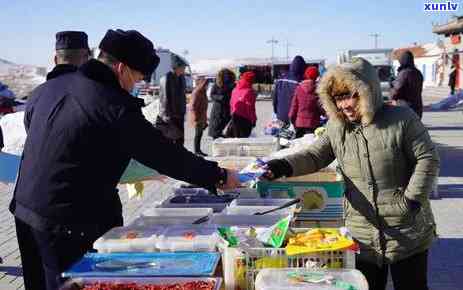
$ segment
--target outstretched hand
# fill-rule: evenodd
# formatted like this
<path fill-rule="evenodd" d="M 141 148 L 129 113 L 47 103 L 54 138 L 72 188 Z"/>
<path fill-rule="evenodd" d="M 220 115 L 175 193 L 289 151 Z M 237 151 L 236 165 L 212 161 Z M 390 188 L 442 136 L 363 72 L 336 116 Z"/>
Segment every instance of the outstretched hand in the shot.
<path fill-rule="evenodd" d="M 237 188 L 241 186 L 238 175 L 238 171 L 234 170 L 235 169 L 224 168 L 227 172 L 227 178 L 226 183 L 218 187 L 219 189 L 224 190 L 229 190 Z"/>

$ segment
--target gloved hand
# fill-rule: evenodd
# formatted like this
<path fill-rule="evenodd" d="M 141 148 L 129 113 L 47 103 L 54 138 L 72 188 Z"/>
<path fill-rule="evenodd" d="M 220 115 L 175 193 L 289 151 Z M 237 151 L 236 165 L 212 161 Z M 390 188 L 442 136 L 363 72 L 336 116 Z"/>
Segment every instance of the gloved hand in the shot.
<path fill-rule="evenodd" d="M 292 176 L 293 172 L 291 165 L 286 160 L 282 159 L 272 159 L 274 160 L 267 161 L 266 164 L 267 169 L 266 173 L 263 174 L 264 179 L 271 180 L 277 179 L 283 177 L 283 176 L 288 177 Z"/>

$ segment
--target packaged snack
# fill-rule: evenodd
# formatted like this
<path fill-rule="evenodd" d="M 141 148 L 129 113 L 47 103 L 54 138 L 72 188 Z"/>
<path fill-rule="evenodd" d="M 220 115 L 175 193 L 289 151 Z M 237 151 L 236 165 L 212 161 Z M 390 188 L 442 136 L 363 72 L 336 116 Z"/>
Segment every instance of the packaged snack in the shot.
<path fill-rule="evenodd" d="M 266 245 L 270 246 L 274 248 L 279 248 L 282 246 L 286 236 L 292 216 L 290 215 L 277 222 L 277 223 L 266 230 L 262 233 L 257 235 L 257 239 Z"/>
<path fill-rule="evenodd" d="M 239 172 L 239 180 L 242 184 L 243 183 L 249 182 L 257 179 L 263 175 L 266 171 L 266 167 L 265 169 L 266 163 L 262 160 L 257 158 L 256 160 L 248 165 Z"/>
<path fill-rule="evenodd" d="M 290 238 L 286 249 L 288 255 L 293 255 L 326 251 L 333 251 L 353 248 L 355 244 L 351 237 L 347 233 L 346 229 L 326 228 L 319 228 L 317 229 L 312 229 L 305 233 L 299 234 L 292 238 Z"/>

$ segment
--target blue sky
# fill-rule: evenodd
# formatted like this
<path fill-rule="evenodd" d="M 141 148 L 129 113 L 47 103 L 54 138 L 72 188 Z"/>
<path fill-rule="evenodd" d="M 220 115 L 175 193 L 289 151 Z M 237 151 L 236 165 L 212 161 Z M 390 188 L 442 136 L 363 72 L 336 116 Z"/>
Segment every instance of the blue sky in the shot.
<path fill-rule="evenodd" d="M 131 1 L 87 0 L 40 0 L 0 0 L 0 24 L 1 30 L 0 57 L 17 63 L 49 66 L 52 58 L 55 32 L 62 30 L 82 30 L 88 33 L 90 46 L 96 46 L 108 28 L 137 29 L 153 41 L 156 45 L 171 49 L 180 53 L 186 49 L 190 52 L 187 57 L 191 60 L 206 58 L 271 57 L 271 46 L 265 42 L 273 36 L 281 42 L 275 47 L 275 56 L 286 56 L 285 44 L 287 40 L 292 44 L 289 51 L 291 57 L 297 53 L 309 58 L 326 58 L 334 61 L 337 51 L 352 48 L 373 48 L 374 40 L 369 34 L 380 33 L 379 43 L 380 47 L 403 47 L 415 42 L 422 43 L 436 41 L 436 36 L 431 33 L 432 22 L 445 22 L 451 14 L 447 12 L 432 13 L 424 12 L 424 0 L 359 1 L 267 0 L 199 0 L 193 1 L 171 0 L 166 1 L 146 0 Z M 461 6 L 457 12 L 463 11 Z"/>

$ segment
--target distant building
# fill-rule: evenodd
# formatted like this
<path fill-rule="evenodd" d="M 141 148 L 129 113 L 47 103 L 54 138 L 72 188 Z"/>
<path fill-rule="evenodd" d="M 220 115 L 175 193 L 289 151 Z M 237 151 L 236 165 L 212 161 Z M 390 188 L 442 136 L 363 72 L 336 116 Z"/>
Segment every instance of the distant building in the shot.
<path fill-rule="evenodd" d="M 443 63 L 444 77 L 445 77 L 444 82 L 445 87 L 448 83 L 448 74 L 450 73 L 450 69 L 451 65 L 455 65 L 457 74 L 456 81 L 456 88 L 463 88 L 463 60 L 461 54 L 463 51 L 462 35 L 463 31 L 463 16 L 460 16 L 453 19 L 447 23 L 433 26 L 432 32 L 436 34 L 445 37 L 439 44 L 442 50 L 442 54 L 441 61 Z"/>

